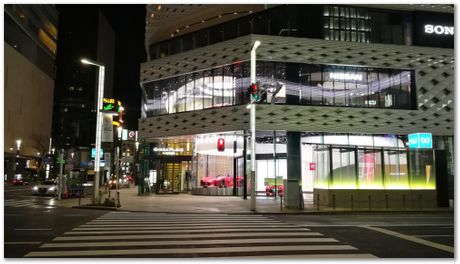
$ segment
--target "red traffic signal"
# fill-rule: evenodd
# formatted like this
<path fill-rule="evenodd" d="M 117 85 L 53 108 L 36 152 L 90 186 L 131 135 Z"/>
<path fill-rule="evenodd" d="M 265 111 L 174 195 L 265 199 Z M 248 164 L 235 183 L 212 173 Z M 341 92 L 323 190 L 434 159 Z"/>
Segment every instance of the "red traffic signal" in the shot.
<path fill-rule="evenodd" d="M 225 140 L 223 138 L 219 138 L 217 142 L 217 147 L 218 151 L 223 152 L 221 151 L 225 151 Z"/>

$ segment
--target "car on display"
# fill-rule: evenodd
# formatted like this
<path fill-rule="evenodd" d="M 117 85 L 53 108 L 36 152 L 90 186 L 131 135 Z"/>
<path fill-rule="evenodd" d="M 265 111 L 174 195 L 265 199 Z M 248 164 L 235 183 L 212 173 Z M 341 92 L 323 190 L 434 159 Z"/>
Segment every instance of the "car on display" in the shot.
<path fill-rule="evenodd" d="M 44 195 L 42 196 L 49 195 L 57 195 L 57 182 L 53 180 L 47 180 L 35 185 L 32 189 L 32 194 L 35 195 Z"/>
<path fill-rule="evenodd" d="M 277 186 L 271 185 L 267 185 L 265 189 L 266 196 L 274 196 L 275 194 L 276 189 L 279 196 L 283 196 L 284 192 L 284 187 L 281 185 Z"/>
<path fill-rule="evenodd" d="M 227 187 L 233 187 L 234 183 L 234 181 L 233 183 L 234 178 L 229 176 L 230 175 L 218 175 L 216 176 L 208 176 L 203 178 L 200 182 L 201 186 L 205 187 L 210 187 L 215 186 L 220 188 Z M 242 186 L 243 178 L 242 176 L 238 176 L 237 179 L 237 185 L 238 187 Z"/>

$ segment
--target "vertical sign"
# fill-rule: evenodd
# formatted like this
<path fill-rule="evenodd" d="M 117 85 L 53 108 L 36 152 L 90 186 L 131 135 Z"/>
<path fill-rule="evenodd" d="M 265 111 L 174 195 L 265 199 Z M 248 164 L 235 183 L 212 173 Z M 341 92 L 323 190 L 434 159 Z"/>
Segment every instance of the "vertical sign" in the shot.
<path fill-rule="evenodd" d="M 316 167 L 316 164 L 314 163 L 309 163 L 309 167 L 310 171 L 315 171 Z"/>
<path fill-rule="evenodd" d="M 409 134 L 408 136 L 409 142 L 409 148 L 418 149 L 423 148 L 427 149 L 431 149 L 432 147 L 432 134 L 430 133 L 417 133 L 413 134 Z"/>
<path fill-rule="evenodd" d="M 103 114 L 102 134 L 102 136 L 101 142 L 113 142 L 113 123 L 112 125 L 113 119 L 111 114 Z"/>

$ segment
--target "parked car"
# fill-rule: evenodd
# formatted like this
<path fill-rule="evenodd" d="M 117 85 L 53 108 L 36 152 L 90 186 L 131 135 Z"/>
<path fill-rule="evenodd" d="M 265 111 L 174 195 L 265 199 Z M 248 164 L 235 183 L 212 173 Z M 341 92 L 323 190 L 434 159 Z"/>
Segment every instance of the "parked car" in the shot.
<path fill-rule="evenodd" d="M 279 196 L 283 196 L 284 193 L 283 190 L 284 189 L 282 185 L 280 185 L 276 187 L 273 185 L 268 185 L 265 190 L 266 196 L 273 196 L 275 195 L 275 191 L 277 188 L 277 193 Z"/>
<path fill-rule="evenodd" d="M 57 195 L 57 182 L 53 180 L 46 180 L 48 181 L 44 181 L 36 185 L 32 188 L 32 194 L 35 195 Z"/>
<path fill-rule="evenodd" d="M 234 185 L 233 178 L 234 180 L 234 178 L 228 175 L 219 175 L 217 176 L 208 176 L 203 178 L 200 182 L 201 186 L 206 187 L 216 186 L 221 188 L 226 187 L 233 187 Z M 237 179 L 237 185 L 238 187 L 242 186 L 243 178 L 242 176 L 238 176 Z"/>

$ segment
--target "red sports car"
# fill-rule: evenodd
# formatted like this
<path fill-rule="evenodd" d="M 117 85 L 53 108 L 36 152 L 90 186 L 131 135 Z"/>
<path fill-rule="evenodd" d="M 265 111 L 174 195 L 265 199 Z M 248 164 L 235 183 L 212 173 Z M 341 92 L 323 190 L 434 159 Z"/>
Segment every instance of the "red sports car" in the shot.
<path fill-rule="evenodd" d="M 233 187 L 234 183 L 233 182 L 233 177 L 226 175 L 220 175 L 216 176 L 208 176 L 203 178 L 200 182 L 201 186 L 206 187 L 216 186 L 221 188 L 224 187 Z M 238 176 L 237 179 L 237 187 L 242 186 L 243 178 L 242 176 Z"/>

